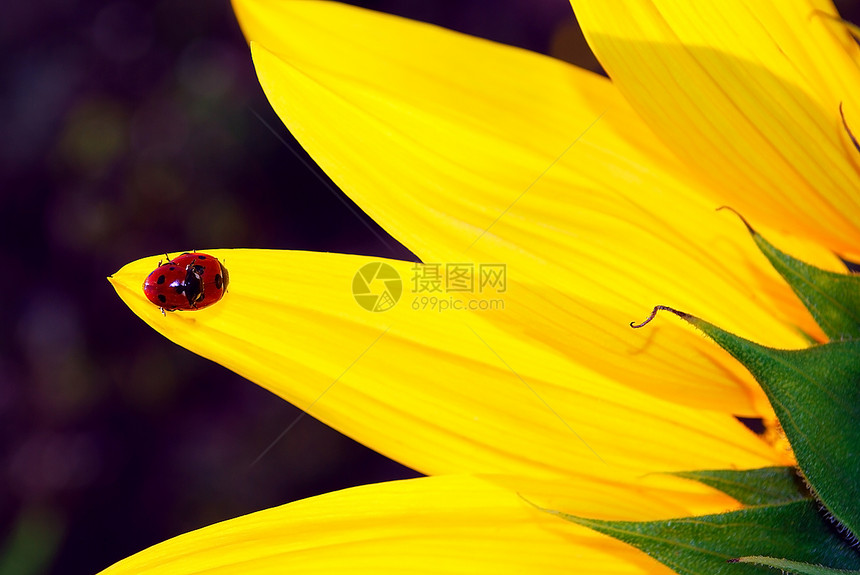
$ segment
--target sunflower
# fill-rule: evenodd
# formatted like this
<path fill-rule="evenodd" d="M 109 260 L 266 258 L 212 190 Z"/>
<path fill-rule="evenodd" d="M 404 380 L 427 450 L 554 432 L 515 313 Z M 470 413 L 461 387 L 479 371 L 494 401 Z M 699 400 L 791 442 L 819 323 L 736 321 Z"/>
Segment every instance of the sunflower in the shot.
<path fill-rule="evenodd" d="M 729 204 L 778 246 L 825 270 L 844 270 L 840 259 L 860 256 L 857 155 L 847 129 L 859 107 L 858 47 L 827 1 L 689 3 L 676 1 L 572 2 L 584 33 L 612 80 L 547 57 L 424 24 L 332 2 L 236 0 L 234 5 L 263 88 L 276 112 L 303 147 L 349 197 L 424 263 L 418 264 L 352 255 L 252 249 L 207 250 L 230 268 L 229 294 L 207 310 L 164 314 L 145 299 L 139 285 L 160 257 L 143 258 L 124 267 L 110 278 L 120 297 L 145 322 L 174 342 L 233 370 L 362 443 L 429 476 L 333 492 L 214 525 L 156 545 L 109 568 L 106 573 L 289 572 L 414 573 L 654 573 L 671 571 L 643 552 L 545 510 L 598 519 L 643 521 L 721 513 L 742 508 L 740 501 L 717 489 L 671 474 L 688 470 L 753 469 L 794 464 L 794 455 L 781 446 L 773 409 L 757 381 L 725 351 L 680 321 L 660 321 L 636 332 L 628 326 L 658 304 L 668 304 L 773 348 L 799 349 L 827 338 L 735 218 L 714 209 Z M 739 418 L 761 419 L 769 432 L 756 435 Z"/>

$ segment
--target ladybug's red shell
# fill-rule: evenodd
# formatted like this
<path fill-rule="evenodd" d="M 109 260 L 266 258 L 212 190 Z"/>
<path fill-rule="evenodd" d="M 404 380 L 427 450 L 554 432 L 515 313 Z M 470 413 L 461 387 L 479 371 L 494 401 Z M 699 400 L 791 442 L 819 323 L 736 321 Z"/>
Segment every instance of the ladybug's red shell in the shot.
<path fill-rule="evenodd" d="M 152 303 L 166 311 L 203 309 L 219 301 L 226 291 L 230 276 L 223 264 L 213 256 L 202 253 L 194 252 L 180 255 L 159 266 L 146 277 L 143 286 L 144 294 Z"/>

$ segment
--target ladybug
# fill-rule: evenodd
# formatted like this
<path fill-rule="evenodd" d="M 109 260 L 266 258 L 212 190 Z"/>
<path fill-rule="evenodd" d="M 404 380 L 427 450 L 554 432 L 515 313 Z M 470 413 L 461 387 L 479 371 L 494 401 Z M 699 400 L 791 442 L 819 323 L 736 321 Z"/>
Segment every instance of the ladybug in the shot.
<path fill-rule="evenodd" d="M 216 257 L 202 253 L 193 252 L 182 254 L 163 264 L 159 261 L 159 266 L 148 275 L 143 284 L 143 291 L 147 298 L 164 312 L 180 310 L 196 310 L 205 308 L 219 301 L 227 290 L 229 279 L 228 271 Z"/>

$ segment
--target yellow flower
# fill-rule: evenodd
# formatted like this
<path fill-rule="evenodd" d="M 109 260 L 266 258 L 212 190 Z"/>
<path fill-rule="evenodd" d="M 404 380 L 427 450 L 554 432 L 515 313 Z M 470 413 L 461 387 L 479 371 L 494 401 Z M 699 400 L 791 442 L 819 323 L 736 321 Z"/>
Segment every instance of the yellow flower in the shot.
<path fill-rule="evenodd" d="M 106 572 L 300 572 L 403 573 L 524 572 L 654 573 L 668 570 L 632 548 L 537 510 L 529 502 L 591 517 L 634 520 L 722 512 L 738 504 L 705 486 L 652 472 L 723 468 L 750 468 L 790 463 L 790 456 L 753 435 L 734 416 L 773 418 L 760 388 L 732 358 L 679 322 L 665 321 L 636 332 L 628 327 L 657 304 L 668 304 L 767 345 L 796 349 L 821 333 L 734 219 L 713 209 L 726 203 L 748 216 L 767 237 L 802 259 L 833 270 L 841 265 L 830 250 L 851 257 L 860 243 L 856 153 L 840 121 L 840 101 L 850 122 L 858 107 L 858 46 L 840 25 L 813 12 L 835 10 L 822 1 L 692 3 L 672 1 L 572 2 L 586 35 L 613 81 L 552 59 L 430 26 L 334 3 L 236 0 L 235 9 L 248 40 L 261 83 L 278 115 L 314 159 L 350 198 L 427 264 L 505 265 L 506 285 L 492 296 L 504 303 L 491 309 L 439 311 L 439 302 L 467 307 L 488 293 L 442 293 L 431 310 L 411 280 L 422 271 L 410 263 L 388 261 L 404 283 L 400 301 L 387 311 L 371 312 L 358 305 L 351 288 L 357 270 L 380 259 L 348 255 L 257 250 L 205 250 L 226 261 L 232 283 L 224 299 L 206 310 L 163 314 L 145 299 L 139 286 L 158 256 L 131 263 L 111 277 L 117 292 L 135 313 L 167 338 L 260 384 L 349 436 L 432 477 L 360 487 L 286 505 L 188 533 L 127 559 Z"/>

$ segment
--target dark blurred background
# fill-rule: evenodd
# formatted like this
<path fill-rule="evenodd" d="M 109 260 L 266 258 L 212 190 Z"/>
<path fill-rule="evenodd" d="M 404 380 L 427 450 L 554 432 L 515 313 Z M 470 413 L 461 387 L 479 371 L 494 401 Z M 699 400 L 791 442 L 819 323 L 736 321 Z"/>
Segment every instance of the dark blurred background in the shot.
<path fill-rule="evenodd" d="M 188 530 L 289 501 L 355 485 L 417 475 L 306 417 L 256 463 L 251 465 L 301 412 L 263 389 L 167 341 L 144 325 L 116 296 L 105 278 L 127 262 L 156 253 L 206 247 L 251 247 L 343 252 L 411 259 L 412 255 L 392 239 L 382 242 L 340 202 L 294 154 L 306 157 L 272 112 L 256 80 L 247 48 L 228 2 L 32 0 L 5 4 L 0 22 L 0 242 L 2 347 L 0 351 L 0 573 L 92 574 L 137 551 Z M 384 0 L 356 4 L 421 20 L 596 67 L 576 27 L 570 6 L 563 0 L 524 0 L 423 2 Z M 841 3 L 842 13 L 858 22 L 856 3 Z M 285 138 L 292 152 L 263 123 Z"/>

